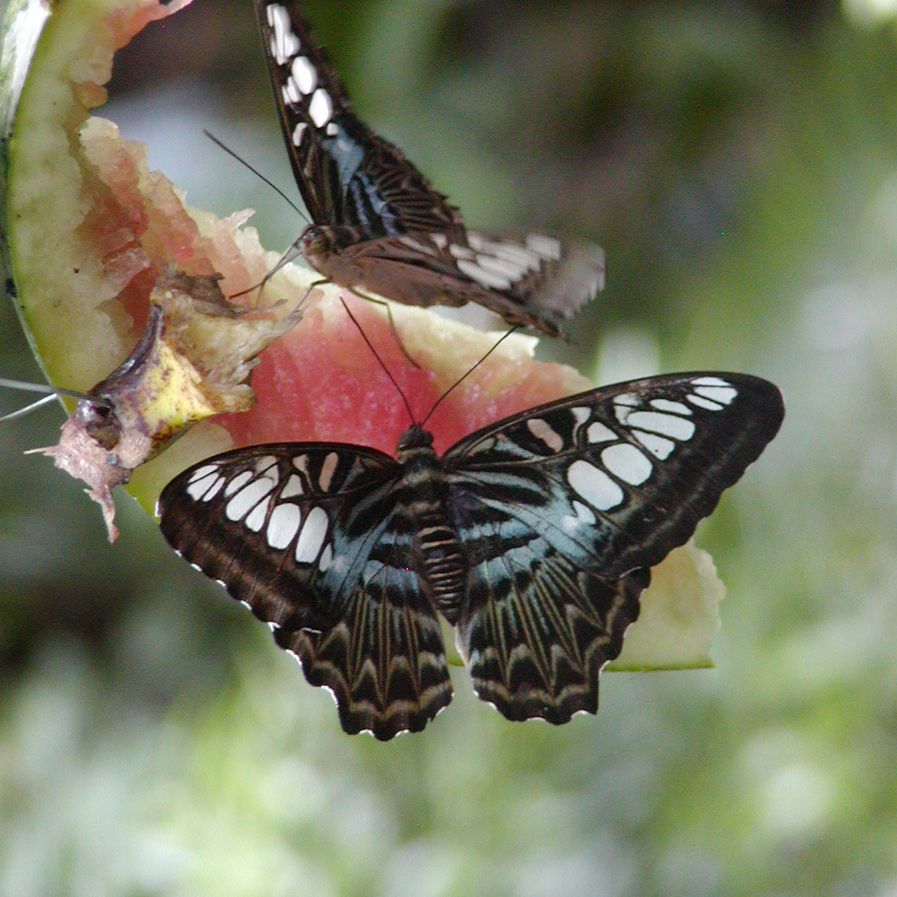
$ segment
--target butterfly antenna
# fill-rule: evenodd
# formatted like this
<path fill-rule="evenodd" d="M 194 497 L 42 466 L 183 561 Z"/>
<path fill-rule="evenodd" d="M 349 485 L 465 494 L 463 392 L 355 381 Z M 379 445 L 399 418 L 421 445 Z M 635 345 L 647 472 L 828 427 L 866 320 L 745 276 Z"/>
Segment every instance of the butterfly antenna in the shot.
<path fill-rule="evenodd" d="M 415 423 L 415 416 L 405 395 L 395 378 L 390 371 L 367 336 L 364 330 L 351 311 L 344 299 L 340 297 L 342 303 L 344 308 L 374 356 L 400 395 L 407 410 L 412 423 Z"/>
<path fill-rule="evenodd" d="M 424 427 L 435 411 L 447 396 L 453 391 L 482 364 L 486 361 L 489 357 L 501 344 L 505 340 L 523 325 L 518 324 L 512 327 L 496 341 L 492 347 L 470 368 L 443 393 L 437 400 L 419 426 Z"/>
<path fill-rule="evenodd" d="M 287 202 L 287 203 L 300 217 L 308 223 L 311 223 L 307 215 L 274 183 L 235 152 L 209 131 L 205 129 L 203 131 L 204 135 L 233 158 L 254 174 L 265 183 Z"/>
<path fill-rule="evenodd" d="M 47 393 L 40 399 L 22 408 L 1 417 L 0 422 L 24 416 L 53 401 L 56 397 L 61 395 L 81 401 L 86 401 L 101 407 L 112 408 L 112 404 L 107 398 L 64 388 L 3 378 L 0 378 L 0 387 L 32 392 Z"/>

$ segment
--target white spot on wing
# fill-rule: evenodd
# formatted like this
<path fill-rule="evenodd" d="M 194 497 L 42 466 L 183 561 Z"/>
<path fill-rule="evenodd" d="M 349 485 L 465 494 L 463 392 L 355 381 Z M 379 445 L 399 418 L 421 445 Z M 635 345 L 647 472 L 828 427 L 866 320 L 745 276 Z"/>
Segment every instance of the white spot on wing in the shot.
<path fill-rule="evenodd" d="M 660 411 L 665 411 L 687 415 L 691 415 L 692 411 L 686 405 L 682 403 L 661 398 L 650 400 L 650 405 L 654 408 Z"/>
<path fill-rule="evenodd" d="M 527 427 L 532 434 L 543 442 L 554 452 L 560 452 L 563 447 L 563 440 L 559 434 L 543 419 L 539 418 L 531 418 L 527 420 Z"/>
<path fill-rule="evenodd" d="M 293 79 L 289 78 L 281 85 L 281 92 L 284 103 L 288 105 L 292 104 L 294 105 L 299 103 L 301 99 L 301 95 Z"/>
<path fill-rule="evenodd" d="M 228 518 L 233 521 L 241 520 L 248 511 L 253 508 L 273 490 L 276 481 L 269 477 L 260 477 L 252 482 L 233 496 L 225 507 L 225 513 Z"/>
<path fill-rule="evenodd" d="M 209 486 L 209 487 L 201 497 L 201 500 L 207 502 L 212 500 L 218 493 L 225 484 L 225 479 L 222 477 L 217 477 Z"/>
<path fill-rule="evenodd" d="M 266 532 L 267 541 L 270 547 L 276 549 L 282 549 L 287 547 L 295 537 L 298 531 L 301 520 L 301 511 L 294 503 L 278 504 L 271 514 Z"/>
<path fill-rule="evenodd" d="M 561 256 L 561 244 L 557 239 L 540 234 L 529 234 L 526 239 L 526 246 L 547 259 L 558 260 Z"/>
<path fill-rule="evenodd" d="M 411 249 L 431 256 L 436 254 L 436 250 L 433 246 L 429 246 L 407 235 L 399 238 L 399 242 Z"/>
<path fill-rule="evenodd" d="M 475 232 L 468 232 L 467 237 L 468 242 L 472 248 L 478 252 L 483 252 L 489 246 L 493 245 L 492 242 L 483 237 L 482 235 Z"/>
<path fill-rule="evenodd" d="M 694 405 L 708 410 L 715 411 L 721 410 L 725 407 L 718 403 L 702 397 L 690 394 L 685 398 Z"/>
<path fill-rule="evenodd" d="M 333 558 L 332 548 L 330 544 L 327 544 L 324 549 L 321 555 L 318 567 L 321 572 L 325 572 L 330 568 Z"/>
<path fill-rule="evenodd" d="M 642 411 L 630 411 L 623 422 L 628 426 L 656 433 L 679 440 L 689 440 L 695 432 L 695 426 L 692 421 L 665 413 Z"/>
<path fill-rule="evenodd" d="M 605 441 L 614 440 L 620 438 L 615 433 L 601 422 L 595 421 L 588 427 L 586 435 L 589 443 L 597 443 Z"/>
<path fill-rule="evenodd" d="M 592 510 L 578 501 L 574 501 L 573 506 L 576 515 L 565 515 L 561 520 L 561 525 L 565 532 L 572 535 L 583 525 L 590 526 L 595 524 L 596 518 Z"/>
<path fill-rule="evenodd" d="M 638 485 L 644 482 L 650 477 L 652 470 L 652 465 L 649 459 L 636 447 L 627 443 L 620 443 L 604 449 L 601 455 L 601 459 L 604 464 L 613 474 L 631 485 Z"/>
<path fill-rule="evenodd" d="M 596 518 L 590 509 L 579 502 L 574 501 L 573 505 L 578 518 L 585 524 L 592 525 L 596 522 Z"/>
<path fill-rule="evenodd" d="M 307 95 L 311 93 L 317 85 L 318 78 L 316 70 L 310 60 L 304 56 L 297 56 L 293 59 L 290 70 L 292 77 L 301 93 Z"/>
<path fill-rule="evenodd" d="M 333 476 L 339 461 L 339 454 L 332 452 L 327 455 L 323 464 L 319 480 L 320 489 L 324 492 L 328 492 L 330 488 Z"/>
<path fill-rule="evenodd" d="M 581 460 L 577 460 L 571 464 L 567 472 L 567 478 L 570 485 L 584 500 L 600 511 L 606 511 L 620 504 L 624 498 L 624 493 L 620 486 L 615 482 L 603 471 L 588 462 Z"/>
<path fill-rule="evenodd" d="M 477 256 L 477 262 L 483 269 L 491 272 L 500 277 L 504 277 L 508 279 L 512 282 L 518 280 L 527 270 L 526 266 L 521 266 L 510 261 L 494 255 L 481 254 Z"/>
<path fill-rule="evenodd" d="M 641 400 L 635 393 L 622 393 L 614 398 L 613 402 L 617 405 L 629 407 L 639 407 L 643 404 Z"/>
<path fill-rule="evenodd" d="M 570 410 L 578 424 L 581 425 L 587 420 L 588 420 L 592 413 L 590 408 L 585 406 L 577 406 L 570 409 Z"/>
<path fill-rule="evenodd" d="M 208 501 L 215 496 L 225 482 L 223 477 L 218 474 L 218 468 L 213 465 L 206 465 L 194 472 L 190 479 L 186 488 L 187 494 L 196 501 Z"/>
<path fill-rule="evenodd" d="M 331 118 L 333 113 L 333 105 L 329 93 L 323 88 L 319 86 L 315 91 L 309 104 L 308 111 L 313 123 L 319 128 L 323 127 Z"/>
<path fill-rule="evenodd" d="M 470 247 L 460 244 L 453 243 L 449 247 L 449 251 L 452 256 L 457 259 L 461 259 L 474 260 L 476 256 Z"/>
<path fill-rule="evenodd" d="M 637 431 L 633 431 L 634 437 L 649 451 L 656 457 L 662 460 L 666 459 L 671 453 L 675 449 L 676 443 L 670 440 L 655 434 Z"/>
<path fill-rule="evenodd" d="M 301 478 L 294 474 L 290 474 L 286 484 L 280 494 L 279 498 L 282 499 L 304 494 L 303 484 Z"/>
<path fill-rule="evenodd" d="M 278 64 L 284 65 L 290 57 L 299 51 L 301 44 L 298 37 L 293 32 L 289 15 L 285 7 L 278 5 L 270 5 L 267 10 L 267 22 L 274 32 L 271 42 L 271 52 Z"/>
<path fill-rule="evenodd" d="M 192 483 L 196 482 L 212 474 L 216 474 L 218 470 L 217 465 L 209 464 L 201 467 L 194 471 L 190 478 L 189 482 Z"/>
<path fill-rule="evenodd" d="M 242 488 L 253 476 L 252 471 L 244 470 L 228 482 L 225 488 L 224 493 L 225 497 L 229 497 Z"/>
<path fill-rule="evenodd" d="M 729 382 L 721 378 L 713 376 L 704 376 L 706 377 L 697 378 L 691 381 L 693 385 L 720 386 L 730 387 L 731 385 Z"/>
<path fill-rule="evenodd" d="M 269 495 L 260 503 L 254 507 L 244 521 L 244 526 L 254 532 L 260 532 L 264 526 L 266 521 L 268 508 L 270 504 L 271 496 Z"/>
<path fill-rule="evenodd" d="M 256 473 L 261 474 L 266 472 L 271 468 L 277 466 L 277 458 L 272 455 L 264 455 L 257 459 L 254 466 Z"/>
<path fill-rule="evenodd" d="M 308 514 L 298 540 L 295 551 L 296 561 L 300 563 L 312 563 L 318 556 L 327 534 L 329 521 L 327 514 L 321 506 L 315 506 Z"/>
<path fill-rule="evenodd" d="M 493 243 L 490 248 L 496 256 L 514 264 L 525 270 L 538 271 L 542 264 L 542 257 L 537 253 L 526 249 L 522 246 L 508 241 Z"/>
<path fill-rule="evenodd" d="M 473 280 L 483 286 L 494 289 L 507 289 L 511 287 L 511 281 L 506 277 L 497 275 L 494 273 L 486 270 L 475 262 L 461 257 L 457 262 L 458 268 L 465 274 Z"/>
<path fill-rule="evenodd" d="M 294 129 L 291 136 L 292 142 L 296 147 L 300 146 L 303 134 L 309 125 L 305 122 L 298 122 Z"/>
<path fill-rule="evenodd" d="M 478 253 L 483 254 L 518 269 L 522 273 L 528 270 L 536 271 L 541 267 L 543 259 L 539 252 L 525 248 L 521 243 L 509 240 L 496 241 L 489 239 L 478 233 L 468 231 L 467 238 L 470 247 Z"/>
<path fill-rule="evenodd" d="M 696 386 L 694 390 L 697 394 L 705 398 L 727 405 L 731 403 L 737 396 L 737 389 L 727 386 Z"/>

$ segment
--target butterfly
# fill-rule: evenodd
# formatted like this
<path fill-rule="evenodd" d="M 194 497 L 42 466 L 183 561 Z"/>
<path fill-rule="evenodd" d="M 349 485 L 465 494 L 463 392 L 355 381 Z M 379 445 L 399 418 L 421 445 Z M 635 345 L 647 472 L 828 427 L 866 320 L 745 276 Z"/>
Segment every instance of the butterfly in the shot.
<path fill-rule="evenodd" d="M 438 614 L 455 628 L 457 645 L 478 696 L 512 721 L 538 717 L 559 725 L 580 711 L 597 712 L 599 670 L 620 653 L 625 629 L 638 617 L 640 592 L 650 583 L 650 568 L 685 541 L 777 433 L 784 413 L 781 395 L 773 384 L 750 375 L 700 372 L 659 376 L 595 389 L 518 413 L 465 437 L 439 458 L 429 432 L 416 423 L 401 436 L 396 458 L 364 446 L 332 443 L 278 443 L 235 449 L 193 465 L 166 485 L 158 504 L 162 532 L 173 548 L 271 626 L 276 644 L 298 657 L 308 683 L 332 690 L 345 732 L 367 731 L 384 741 L 404 731 L 419 731 L 451 700 L 452 692 Z"/>
<path fill-rule="evenodd" d="M 604 286 L 604 254 L 598 246 L 585 241 L 564 243 L 541 233 L 518 238 L 467 231 L 458 210 L 437 191 L 397 147 L 375 134 L 353 113 L 344 86 L 299 11 L 297 2 L 254 1 L 281 124 L 293 172 L 312 221 L 296 244 L 308 262 L 331 282 L 416 306 L 481 304 L 513 324 L 530 325 L 550 335 L 560 335 L 562 320 L 569 318 Z"/>

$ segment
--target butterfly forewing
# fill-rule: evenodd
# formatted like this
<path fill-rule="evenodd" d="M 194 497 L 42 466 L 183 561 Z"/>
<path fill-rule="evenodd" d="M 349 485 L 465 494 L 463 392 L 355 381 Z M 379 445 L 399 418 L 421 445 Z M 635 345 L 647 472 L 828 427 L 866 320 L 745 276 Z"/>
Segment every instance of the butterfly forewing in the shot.
<path fill-rule="evenodd" d="M 541 531 L 552 546 L 583 566 L 591 566 L 605 578 L 617 578 L 634 569 L 654 565 L 691 536 L 698 522 L 713 510 L 722 492 L 736 481 L 777 432 L 784 414 L 780 393 L 771 383 L 748 375 L 699 373 L 650 378 L 595 390 L 536 408 L 479 431 L 456 444 L 444 457 L 461 505 L 482 515 L 512 513 L 521 525 Z"/>
<path fill-rule="evenodd" d="M 256 0 L 255 6 L 288 153 L 298 185 L 315 224 L 351 226 L 357 230 L 356 239 L 361 240 L 404 233 L 409 230 L 450 231 L 461 222 L 456 212 L 396 147 L 372 132 L 353 112 L 341 80 L 301 14 L 298 3 Z"/>
<path fill-rule="evenodd" d="M 282 128 L 294 174 L 314 224 L 301 239 L 306 259 L 328 278 L 343 286 L 356 287 L 408 304 L 460 306 L 472 301 L 483 305 L 510 322 L 529 325 L 556 336 L 562 324 L 603 287 L 604 257 L 600 248 L 585 241 L 564 244 L 540 233 L 521 237 L 487 235 L 465 230 L 459 211 L 438 192 L 397 147 L 375 134 L 354 114 L 341 81 L 301 15 L 298 2 L 254 1 Z"/>
<path fill-rule="evenodd" d="M 391 496 L 397 470 L 396 462 L 384 454 L 364 448 L 332 444 L 278 444 L 234 450 L 192 467 L 173 480 L 162 493 L 158 506 L 163 534 L 177 551 L 206 574 L 222 582 L 232 596 L 248 605 L 254 614 L 271 625 L 278 644 L 298 656 L 309 683 L 330 688 L 336 698 L 343 727 L 348 732 L 368 731 L 385 740 L 404 730 L 419 731 L 452 697 L 438 621 L 411 570 L 410 530 L 396 519 L 403 513 Z"/>

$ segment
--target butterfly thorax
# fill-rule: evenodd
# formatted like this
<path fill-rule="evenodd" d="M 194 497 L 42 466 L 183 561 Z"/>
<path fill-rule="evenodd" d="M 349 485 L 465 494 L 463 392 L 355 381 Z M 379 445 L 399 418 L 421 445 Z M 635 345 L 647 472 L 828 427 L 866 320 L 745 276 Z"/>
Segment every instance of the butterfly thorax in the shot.
<path fill-rule="evenodd" d="M 310 225 L 301 235 L 299 245 L 305 259 L 319 272 L 334 283 L 345 286 L 354 286 L 360 283 L 362 273 L 359 268 L 341 254 L 342 250 L 357 242 L 358 229 L 348 226 L 328 226 Z"/>
<path fill-rule="evenodd" d="M 313 261 L 319 258 L 329 256 L 358 243 L 363 238 L 361 229 L 353 226 L 343 225 L 332 226 L 326 225 L 309 225 L 302 234 L 300 238 L 301 249 L 306 257 Z"/>
<path fill-rule="evenodd" d="M 397 502 L 405 514 L 408 530 L 414 533 L 413 544 L 417 569 L 425 590 L 435 605 L 451 624 L 457 621 L 467 579 L 467 566 L 462 556 L 455 528 L 446 514 L 449 492 L 449 484 L 443 464 L 432 447 L 432 435 L 415 424 L 401 437 L 397 455 L 402 471 Z"/>

